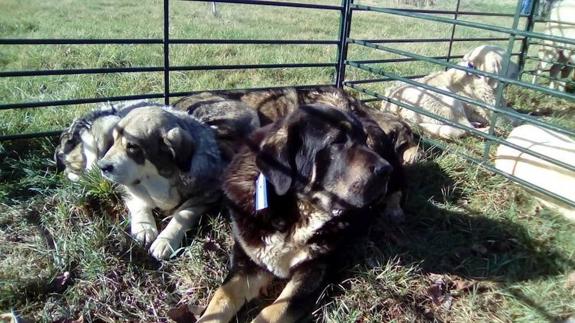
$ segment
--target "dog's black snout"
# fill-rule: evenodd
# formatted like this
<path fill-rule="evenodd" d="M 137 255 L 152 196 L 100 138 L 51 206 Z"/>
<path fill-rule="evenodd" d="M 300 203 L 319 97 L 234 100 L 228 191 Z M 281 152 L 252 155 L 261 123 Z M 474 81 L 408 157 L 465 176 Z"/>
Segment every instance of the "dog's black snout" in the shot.
<path fill-rule="evenodd" d="M 98 162 L 97 164 L 101 171 L 105 173 L 109 173 L 113 171 L 114 167 L 112 164 L 108 163 Z"/>
<path fill-rule="evenodd" d="M 56 153 L 54 158 L 56 163 L 57 172 L 61 172 L 65 170 L 64 155 L 61 153 Z"/>
<path fill-rule="evenodd" d="M 392 170 L 392 166 L 390 164 L 386 163 L 385 164 L 381 164 L 373 167 L 372 172 L 374 176 L 384 176 L 390 174 Z"/>

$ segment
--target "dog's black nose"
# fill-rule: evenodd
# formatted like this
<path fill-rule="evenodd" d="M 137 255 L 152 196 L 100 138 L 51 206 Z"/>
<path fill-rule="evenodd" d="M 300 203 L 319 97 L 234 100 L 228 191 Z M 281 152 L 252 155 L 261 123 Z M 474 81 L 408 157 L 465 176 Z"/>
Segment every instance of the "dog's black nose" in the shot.
<path fill-rule="evenodd" d="M 108 163 L 97 162 L 98 167 L 100 168 L 102 172 L 107 173 L 109 173 L 113 171 L 114 167 L 112 164 Z"/>
<path fill-rule="evenodd" d="M 386 163 L 387 164 L 376 165 L 378 166 L 373 167 L 372 172 L 374 176 L 378 176 L 387 175 L 391 173 L 392 169 L 393 169 L 391 165 Z"/>
<path fill-rule="evenodd" d="M 64 155 L 65 154 L 59 153 L 57 152 L 54 157 L 56 164 L 57 172 L 61 172 L 65 170 Z"/>

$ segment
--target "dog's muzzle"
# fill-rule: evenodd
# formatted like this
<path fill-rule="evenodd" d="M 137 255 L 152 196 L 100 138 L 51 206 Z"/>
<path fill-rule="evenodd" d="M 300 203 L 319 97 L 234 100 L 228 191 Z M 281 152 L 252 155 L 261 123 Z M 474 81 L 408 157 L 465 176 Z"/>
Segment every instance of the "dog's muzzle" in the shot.
<path fill-rule="evenodd" d="M 65 170 L 66 167 L 64 161 L 64 154 L 59 152 L 56 152 L 54 156 L 54 159 L 56 163 L 56 166 L 57 172 L 61 172 Z"/>
<path fill-rule="evenodd" d="M 108 175 L 113 173 L 114 169 L 114 168 L 113 164 L 109 162 L 99 161 L 98 160 L 97 165 L 104 175 Z"/>

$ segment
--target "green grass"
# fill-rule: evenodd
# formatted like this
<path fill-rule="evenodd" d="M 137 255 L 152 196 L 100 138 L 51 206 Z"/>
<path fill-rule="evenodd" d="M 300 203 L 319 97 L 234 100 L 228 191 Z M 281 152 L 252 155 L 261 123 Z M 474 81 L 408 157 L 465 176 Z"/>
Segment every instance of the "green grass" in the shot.
<path fill-rule="evenodd" d="M 368 236 L 348 249 L 350 264 L 323 293 L 313 318 L 328 322 L 437 321 L 465 322 L 560 321 L 575 314 L 575 291 L 566 285 L 567 276 L 575 270 L 575 225 L 552 212 L 540 208 L 529 192 L 447 153 L 430 149 L 421 163 L 408 170 L 410 183 L 405 225 L 376 224 Z M 126 212 L 114 187 L 94 173 L 75 185 L 54 172 L 52 139 L 0 143 L 0 312 L 15 310 L 24 317 L 42 321 L 69 319 L 100 320 L 165 321 L 169 309 L 181 302 L 201 310 L 225 276 L 231 242 L 229 222 L 216 212 L 202 219 L 201 225 L 189 233 L 187 244 L 176 259 L 157 263 L 129 237 Z M 0 38 L 162 38 L 162 1 L 38 1 L 0 0 Z M 171 38 L 298 39 L 337 39 L 339 16 L 334 12 L 219 4 L 219 17 L 212 17 L 208 3 L 171 1 Z M 46 45 L 42 46 L 0 46 L 0 70 L 19 70 L 143 66 L 162 66 L 162 45 Z M 70 99 L 162 92 L 162 73 L 135 73 L 129 74 L 7 78 L 0 79 L 0 97 L 4 103 Z M 307 62 L 335 62 L 336 46 L 281 45 L 171 45 L 171 63 L 177 65 Z M 333 82 L 333 68 L 305 69 L 245 70 L 171 73 L 171 91 L 326 83 Z M 449 25 L 369 13 L 355 13 L 352 37 L 365 39 L 447 37 L 452 33 Z M 9 134 L 61 129 L 93 105 L 0 111 L 0 134 Z M 505 92 L 508 105 L 523 113 L 537 115 L 547 121 L 574 129 L 573 103 L 512 87 Z M 513 13 L 515 1 L 462 1 L 460 10 L 480 10 Z M 401 75 L 425 74 L 442 68 L 423 63 L 399 63 L 382 66 Z M 425 55 L 447 55 L 448 44 L 411 44 L 391 45 Z M 396 56 L 351 45 L 349 59 L 391 58 Z M 483 142 L 469 137 L 457 146 L 480 156 Z M 486 17 L 464 17 L 460 18 L 509 27 L 511 19 Z M 456 37 L 502 36 L 497 34 L 456 27 Z M 249 305 L 239 317 L 252 317 L 266 300 Z M 453 54 L 462 54 L 479 43 L 455 43 Z M 359 70 L 348 68 L 348 80 L 373 76 Z M 360 4 L 393 6 L 395 1 L 358 0 Z M 455 0 L 438 1 L 437 9 L 453 9 Z M 372 89 L 381 90 L 390 84 L 371 84 Z M 339 4 L 337 0 L 317 2 Z"/>

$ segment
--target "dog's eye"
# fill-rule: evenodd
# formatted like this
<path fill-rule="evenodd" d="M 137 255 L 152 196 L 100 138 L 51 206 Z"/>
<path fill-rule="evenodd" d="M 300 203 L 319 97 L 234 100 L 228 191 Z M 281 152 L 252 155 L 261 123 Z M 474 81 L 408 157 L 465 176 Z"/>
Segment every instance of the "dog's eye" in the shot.
<path fill-rule="evenodd" d="M 136 153 L 140 151 L 140 147 L 138 145 L 131 143 L 127 143 L 126 148 L 130 153 Z"/>

